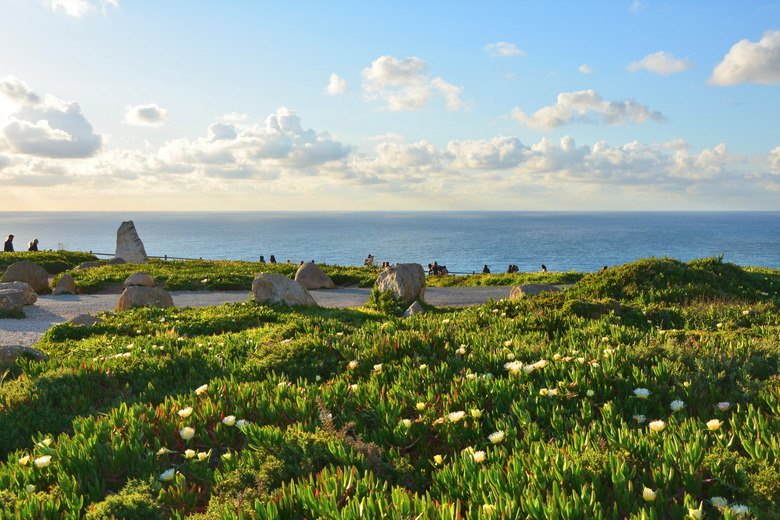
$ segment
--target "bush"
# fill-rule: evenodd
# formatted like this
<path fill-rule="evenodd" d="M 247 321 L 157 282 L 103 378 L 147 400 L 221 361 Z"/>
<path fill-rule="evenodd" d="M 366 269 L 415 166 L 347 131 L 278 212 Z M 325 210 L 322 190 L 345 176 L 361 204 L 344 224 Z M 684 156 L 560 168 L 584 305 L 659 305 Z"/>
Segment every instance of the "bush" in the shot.
<path fill-rule="evenodd" d="M 130 480 L 122 490 L 116 495 L 110 495 L 104 501 L 94 504 L 85 515 L 85 520 L 102 520 L 106 519 L 119 520 L 163 520 L 165 517 L 163 508 L 154 500 L 153 496 L 156 492 L 155 487 L 159 490 L 159 485 L 152 485 L 146 482 L 138 480 Z"/>

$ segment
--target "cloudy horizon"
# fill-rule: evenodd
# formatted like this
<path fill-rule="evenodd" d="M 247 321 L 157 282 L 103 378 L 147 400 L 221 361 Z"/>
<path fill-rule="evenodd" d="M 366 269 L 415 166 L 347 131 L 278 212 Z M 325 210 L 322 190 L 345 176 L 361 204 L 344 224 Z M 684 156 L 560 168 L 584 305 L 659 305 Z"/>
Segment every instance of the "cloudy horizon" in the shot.
<path fill-rule="evenodd" d="M 780 199 L 780 137 L 776 129 L 780 113 L 780 7 L 762 3 L 687 5 L 632 1 L 583 6 L 552 3 L 532 8 L 509 2 L 488 2 L 481 7 L 401 2 L 389 12 L 351 1 L 330 12 L 325 5 L 265 5 L 243 2 L 182 6 L 118 0 L 13 0 L 4 7 L 0 35 L 4 48 L 16 50 L 0 63 L 0 180 L 4 193 L 2 210 L 149 210 L 776 210 Z"/>

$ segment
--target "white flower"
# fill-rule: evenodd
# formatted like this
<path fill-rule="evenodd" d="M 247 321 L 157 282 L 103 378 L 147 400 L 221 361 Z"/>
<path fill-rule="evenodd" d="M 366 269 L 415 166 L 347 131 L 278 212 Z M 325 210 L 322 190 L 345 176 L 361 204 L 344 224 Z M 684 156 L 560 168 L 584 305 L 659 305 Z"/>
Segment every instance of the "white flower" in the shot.
<path fill-rule="evenodd" d="M 645 487 L 644 487 L 642 495 L 643 499 L 647 502 L 651 502 L 655 500 L 656 498 L 656 492 L 655 492 L 649 488 Z"/>
<path fill-rule="evenodd" d="M 548 363 L 548 362 L 545 358 L 534 363 L 535 368 L 540 369 L 545 367 Z"/>
<path fill-rule="evenodd" d="M 417 402 L 416 405 L 417 410 L 419 410 L 421 411 L 425 409 L 426 405 L 426 403 L 422 402 Z"/>
<path fill-rule="evenodd" d="M 578 357 L 577 360 L 580 364 L 584 364 L 586 360 L 586 358 L 584 357 Z"/>
<path fill-rule="evenodd" d="M 209 458 L 211 453 L 211 450 L 208 451 L 210 452 L 199 452 L 198 454 L 198 458 L 201 462 L 202 461 Z"/>
<path fill-rule="evenodd" d="M 547 396 L 550 397 L 557 396 L 558 394 L 558 388 L 548 389 Z"/>
<path fill-rule="evenodd" d="M 553 359 L 557 361 L 558 360 L 560 360 L 562 356 L 558 353 L 557 353 L 553 355 Z"/>
<path fill-rule="evenodd" d="M 479 463 L 483 462 L 486 456 L 485 452 L 480 450 L 473 453 L 472 457 L 473 457 L 474 462 Z"/>
<path fill-rule="evenodd" d="M 226 425 L 227 426 L 232 426 L 236 423 L 236 419 L 234 415 L 228 415 L 222 419 L 222 423 Z"/>
<path fill-rule="evenodd" d="M 448 324 L 450 321 L 450 319 L 445 319 L 443 320 L 442 321 L 443 324 Z"/>
<path fill-rule="evenodd" d="M 375 364 L 373 367 L 373 368 L 376 373 L 380 373 L 382 369 L 382 365 L 381 363 L 379 364 Z"/>
<path fill-rule="evenodd" d="M 500 443 L 504 440 L 505 436 L 505 432 L 501 430 L 499 430 L 489 435 L 488 438 L 489 439 L 491 443 L 496 444 Z"/>
<path fill-rule="evenodd" d="M 419 367 L 420 370 L 424 370 L 427 369 L 428 366 L 425 364 L 421 364 Z"/>
<path fill-rule="evenodd" d="M 51 461 L 51 456 L 47 455 L 34 459 L 34 465 L 38 468 L 48 467 Z"/>
<path fill-rule="evenodd" d="M 349 362 L 348 367 L 348 368 L 353 369 L 354 369 L 358 366 L 358 362 L 357 360 L 353 360 Z"/>
<path fill-rule="evenodd" d="M 188 440 L 192 439 L 195 433 L 195 429 L 191 427 L 185 427 L 180 430 L 180 435 L 185 441 Z"/>
<path fill-rule="evenodd" d="M 717 403 L 717 407 L 722 411 L 726 411 L 730 408 L 731 404 L 731 403 L 727 401 L 725 401 Z"/>
<path fill-rule="evenodd" d="M 522 366 L 523 371 L 528 374 L 532 373 L 536 368 L 535 364 L 529 364 L 531 365 L 526 365 Z"/>
<path fill-rule="evenodd" d="M 355 391 L 358 387 L 358 385 L 356 384 L 351 384 L 350 386 L 351 390 Z"/>
<path fill-rule="evenodd" d="M 496 506 L 488 504 L 484 504 L 482 507 L 483 513 L 485 515 L 491 515 L 495 512 L 496 508 Z"/>
<path fill-rule="evenodd" d="M 644 415 L 638 414 L 636 415 L 634 415 L 633 418 L 637 423 L 641 424 L 645 422 L 646 421 L 646 417 Z"/>
<path fill-rule="evenodd" d="M 650 394 L 649 390 L 645 388 L 636 388 L 634 391 L 635 396 L 638 398 L 643 399 L 647 399 Z"/>
<path fill-rule="evenodd" d="M 411 426 L 412 422 L 410 419 L 404 419 L 403 418 L 402 423 L 404 426 L 404 427 L 408 428 Z"/>
<path fill-rule="evenodd" d="M 709 429 L 713 431 L 718 430 L 721 426 L 722 424 L 720 420 L 716 419 L 709 420 L 706 424 Z"/>
<path fill-rule="evenodd" d="M 519 361 L 512 361 L 505 364 L 504 367 L 506 369 L 512 373 L 517 373 L 523 367 L 523 363 Z"/>
<path fill-rule="evenodd" d="M 748 506 L 740 504 L 734 504 L 729 507 L 730 511 L 737 516 L 741 517 L 745 516 L 745 517 L 749 516 L 751 512 Z"/>
<path fill-rule="evenodd" d="M 25 456 L 19 459 L 18 462 L 20 465 L 25 466 L 29 462 L 30 458 L 30 456 L 29 455 L 25 455 Z"/>
<path fill-rule="evenodd" d="M 475 418 L 480 418 L 482 415 L 482 411 L 479 409 L 471 409 L 470 412 L 472 417 Z"/>
<path fill-rule="evenodd" d="M 725 508 L 728 504 L 728 500 L 723 497 L 719 496 L 715 496 L 710 499 L 711 504 L 715 507 L 719 509 Z"/>
<path fill-rule="evenodd" d="M 469 380 L 475 379 L 478 377 L 477 374 L 471 373 L 467 373 L 465 377 Z"/>
<path fill-rule="evenodd" d="M 196 389 L 195 390 L 196 395 L 199 395 L 205 392 L 208 388 L 208 384 L 204 384 Z"/>
<path fill-rule="evenodd" d="M 596 394 L 595 393 L 592 389 L 588 389 L 586 393 L 587 397 L 592 397 Z"/>
<path fill-rule="evenodd" d="M 513 341 L 511 340 L 506 340 L 504 343 L 505 347 L 509 347 L 513 345 Z"/>
<path fill-rule="evenodd" d="M 465 415 L 465 411 L 455 411 L 457 412 L 452 412 L 447 415 L 448 419 L 452 422 L 457 422 L 461 420 Z"/>
<path fill-rule="evenodd" d="M 460 355 L 464 355 L 466 353 L 466 349 L 462 347 L 461 347 L 456 350 L 456 354 Z"/>
<path fill-rule="evenodd" d="M 170 452 L 166 447 L 162 447 L 155 453 L 158 455 L 164 455 Z"/>
<path fill-rule="evenodd" d="M 32 484 L 28 484 L 25 488 L 25 490 L 27 493 L 31 493 L 35 492 L 36 488 L 36 486 Z"/>
<path fill-rule="evenodd" d="M 177 412 L 180 417 L 182 418 L 186 418 L 190 416 L 193 410 L 193 408 L 192 407 L 189 407 L 182 409 Z"/>
<path fill-rule="evenodd" d="M 244 428 L 247 424 L 247 423 L 244 419 L 240 419 L 236 421 L 235 426 L 240 429 Z"/>
<path fill-rule="evenodd" d="M 443 462 L 443 456 L 438 454 L 433 456 L 434 460 L 434 461 L 437 465 L 441 465 Z"/>
<path fill-rule="evenodd" d="M 675 400 L 670 403 L 670 407 L 673 412 L 676 412 L 680 410 L 685 407 L 685 403 L 683 401 L 679 400 Z"/>
<path fill-rule="evenodd" d="M 190 459 L 188 458 L 193 458 L 196 454 L 195 450 L 191 449 L 187 449 L 186 451 L 185 449 L 185 458 Z"/>
<path fill-rule="evenodd" d="M 657 432 L 661 432 L 665 429 L 666 425 L 666 423 L 662 420 L 657 420 L 649 423 L 648 426 L 652 431 Z"/>
<path fill-rule="evenodd" d="M 695 509 L 689 508 L 688 511 L 688 517 L 694 520 L 700 520 L 702 517 L 702 510 L 700 509 Z"/>
<path fill-rule="evenodd" d="M 45 438 L 47 439 L 43 439 L 41 442 L 37 443 L 37 446 L 40 448 L 48 447 L 53 442 L 51 438 Z"/>
<path fill-rule="evenodd" d="M 222 456 L 221 457 L 226 460 L 230 460 L 232 457 L 232 453 L 228 450 L 226 453 L 222 454 Z"/>
<path fill-rule="evenodd" d="M 164 481 L 171 481 L 175 477 L 176 471 L 173 467 L 160 475 L 159 480 Z"/>

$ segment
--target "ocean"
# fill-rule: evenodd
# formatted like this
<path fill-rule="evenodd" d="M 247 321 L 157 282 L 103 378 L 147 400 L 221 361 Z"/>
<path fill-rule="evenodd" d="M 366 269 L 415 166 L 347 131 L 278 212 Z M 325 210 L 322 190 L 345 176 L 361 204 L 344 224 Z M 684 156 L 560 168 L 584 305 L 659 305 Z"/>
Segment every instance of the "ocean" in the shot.
<path fill-rule="evenodd" d="M 38 237 L 40 249 L 58 249 L 113 254 L 116 247 L 116 232 L 123 221 L 132 220 L 149 256 L 257 261 L 262 254 L 267 261 L 272 253 L 279 262 L 314 261 L 327 264 L 360 265 L 370 252 L 378 261 L 427 264 L 436 261 L 454 273 L 480 272 L 485 264 L 494 272 L 505 272 L 510 263 L 518 266 L 521 271 L 538 271 L 544 263 L 550 271 L 595 271 L 604 266 L 615 266 L 646 257 L 671 257 L 682 261 L 722 255 L 725 261 L 740 265 L 780 268 L 780 212 L 247 212 L 243 213 L 163 212 L 0 212 L 0 236 L 15 235 L 15 250 L 26 250 L 28 241 Z"/>

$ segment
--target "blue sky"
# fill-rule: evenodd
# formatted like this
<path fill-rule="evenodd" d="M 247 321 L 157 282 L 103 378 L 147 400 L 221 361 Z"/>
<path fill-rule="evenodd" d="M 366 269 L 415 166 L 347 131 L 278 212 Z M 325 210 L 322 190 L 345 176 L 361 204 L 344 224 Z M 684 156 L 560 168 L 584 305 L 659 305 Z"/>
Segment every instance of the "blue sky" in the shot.
<path fill-rule="evenodd" d="M 5 0 L 0 8 L 0 178 L 4 196 L 1 210 L 440 210 L 703 210 L 778 209 L 780 197 L 780 5 L 766 2 L 391 2 L 295 2 L 71 0 Z"/>

